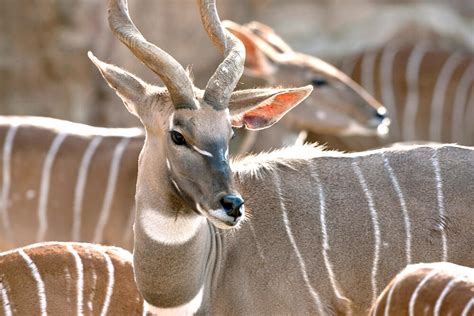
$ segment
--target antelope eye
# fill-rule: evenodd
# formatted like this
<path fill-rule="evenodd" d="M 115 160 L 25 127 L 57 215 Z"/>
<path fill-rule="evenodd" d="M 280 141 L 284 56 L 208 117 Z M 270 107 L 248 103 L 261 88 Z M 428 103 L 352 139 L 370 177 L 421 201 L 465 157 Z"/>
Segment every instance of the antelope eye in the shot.
<path fill-rule="evenodd" d="M 328 80 L 327 82 L 325 79 L 317 77 L 318 78 L 313 78 L 311 81 L 311 85 L 314 87 L 319 87 L 324 86 L 328 84 Z"/>
<path fill-rule="evenodd" d="M 176 131 L 172 130 L 171 132 L 170 130 L 170 136 L 173 142 L 177 145 L 186 145 L 186 141 L 183 135 L 180 133 Z"/>

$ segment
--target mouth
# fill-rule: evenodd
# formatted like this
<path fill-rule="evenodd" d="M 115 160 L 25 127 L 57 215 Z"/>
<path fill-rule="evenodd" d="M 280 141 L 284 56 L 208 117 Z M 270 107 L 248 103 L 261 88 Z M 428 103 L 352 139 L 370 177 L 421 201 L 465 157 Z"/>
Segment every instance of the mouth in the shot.
<path fill-rule="evenodd" d="M 199 213 L 208 219 L 212 224 L 221 229 L 230 229 L 238 227 L 242 222 L 245 217 L 245 209 L 243 205 L 241 207 L 241 211 L 242 215 L 236 218 L 228 215 L 224 209 L 213 209 L 206 211 L 198 204 L 195 205 Z"/>

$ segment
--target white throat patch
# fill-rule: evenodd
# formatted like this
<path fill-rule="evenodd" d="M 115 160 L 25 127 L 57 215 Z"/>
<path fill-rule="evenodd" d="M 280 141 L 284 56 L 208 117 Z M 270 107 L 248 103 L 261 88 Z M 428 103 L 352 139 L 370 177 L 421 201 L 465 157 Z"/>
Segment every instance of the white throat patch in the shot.
<path fill-rule="evenodd" d="M 147 236 L 157 242 L 170 245 L 182 244 L 188 241 L 195 236 L 201 225 L 205 222 L 205 218 L 201 216 L 184 216 L 172 217 L 161 214 L 160 211 L 153 209 L 146 209 L 141 212 L 139 219 L 140 224 L 143 228 Z"/>
<path fill-rule="evenodd" d="M 196 296 L 189 302 L 176 307 L 164 308 L 156 307 L 144 301 L 144 310 L 153 314 L 153 315 L 174 316 L 174 315 L 178 316 L 192 316 L 197 312 L 200 307 L 202 303 L 204 286 L 202 286 Z"/>

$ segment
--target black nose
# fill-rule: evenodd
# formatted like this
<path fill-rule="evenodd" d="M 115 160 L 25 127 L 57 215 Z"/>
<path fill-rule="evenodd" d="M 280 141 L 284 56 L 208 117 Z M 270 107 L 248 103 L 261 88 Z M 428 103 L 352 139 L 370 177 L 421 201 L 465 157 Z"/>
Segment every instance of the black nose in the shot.
<path fill-rule="evenodd" d="M 236 219 L 242 216 L 241 207 L 244 203 L 244 200 L 239 196 L 231 194 L 227 194 L 221 198 L 220 202 L 227 215 L 228 215 Z"/>

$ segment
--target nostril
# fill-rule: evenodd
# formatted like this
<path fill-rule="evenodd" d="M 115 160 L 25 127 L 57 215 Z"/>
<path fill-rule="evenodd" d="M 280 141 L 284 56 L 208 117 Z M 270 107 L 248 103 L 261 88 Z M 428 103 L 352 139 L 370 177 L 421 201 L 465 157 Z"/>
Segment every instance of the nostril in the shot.
<path fill-rule="evenodd" d="M 226 214 L 236 219 L 242 215 L 241 211 L 241 207 L 244 203 L 243 199 L 240 197 L 236 195 L 228 194 L 221 198 L 220 202 Z"/>

